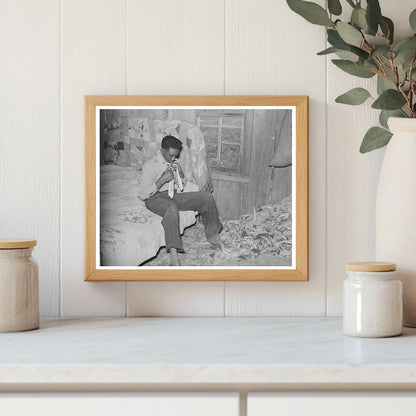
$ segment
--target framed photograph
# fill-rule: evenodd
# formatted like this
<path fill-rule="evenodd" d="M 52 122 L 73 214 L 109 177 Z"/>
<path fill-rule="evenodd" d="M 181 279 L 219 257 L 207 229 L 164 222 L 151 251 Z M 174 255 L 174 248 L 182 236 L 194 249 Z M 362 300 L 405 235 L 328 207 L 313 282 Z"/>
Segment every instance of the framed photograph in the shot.
<path fill-rule="evenodd" d="M 308 281 L 308 96 L 85 96 L 86 239 L 85 243 L 86 281 L 197 281 L 212 280 L 235 281 Z"/>

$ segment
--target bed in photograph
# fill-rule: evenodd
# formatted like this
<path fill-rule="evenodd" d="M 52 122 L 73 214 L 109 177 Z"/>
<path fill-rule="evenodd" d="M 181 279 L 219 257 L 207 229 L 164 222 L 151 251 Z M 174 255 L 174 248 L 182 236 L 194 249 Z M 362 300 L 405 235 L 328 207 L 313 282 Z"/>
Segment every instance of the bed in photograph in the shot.
<path fill-rule="evenodd" d="M 201 190 L 211 181 L 207 164 L 204 138 L 199 129 L 190 122 L 136 118 L 128 118 L 128 129 L 124 128 L 124 133 L 129 135 L 120 143 L 120 135 L 105 134 L 106 142 L 104 146 L 104 164 L 100 166 L 100 256 L 101 266 L 138 266 L 155 256 L 161 247 L 165 246 L 164 232 L 161 222 L 161 217 L 149 211 L 138 197 L 138 184 L 141 179 L 143 163 L 159 151 L 162 138 L 169 134 L 179 138 L 184 145 L 179 161 L 184 170 L 187 180 L 185 191 Z M 192 211 L 180 212 L 180 225 L 182 234 L 186 227 L 193 225 L 196 220 L 196 213 Z M 112 130 L 123 129 L 122 125 L 127 120 L 113 120 L 105 127 Z"/>

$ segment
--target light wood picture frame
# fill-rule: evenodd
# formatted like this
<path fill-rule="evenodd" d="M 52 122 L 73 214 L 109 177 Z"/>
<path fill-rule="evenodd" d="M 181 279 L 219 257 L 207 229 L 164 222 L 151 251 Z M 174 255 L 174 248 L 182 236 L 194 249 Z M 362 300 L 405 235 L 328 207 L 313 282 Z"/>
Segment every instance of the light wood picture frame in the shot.
<path fill-rule="evenodd" d="M 308 96 L 85 96 L 85 281 L 308 281 L 308 244 Z M 136 188 L 142 179 L 142 169 L 150 154 L 160 152 L 161 137 L 172 135 L 182 141 L 183 147 L 179 159 L 181 164 L 182 153 L 201 190 L 203 176 L 211 175 L 209 184 L 214 183 L 214 195 L 222 222 L 237 229 L 244 220 L 258 234 L 248 237 L 245 231 L 233 240 L 242 247 L 245 241 L 252 245 L 253 259 L 244 251 L 237 257 L 236 249 L 228 247 L 229 257 L 237 259 L 231 265 L 225 261 L 227 251 L 210 252 L 208 264 L 175 267 L 158 263 L 140 256 L 150 248 L 148 241 L 156 238 L 157 233 L 163 233 L 161 218 L 149 212 L 139 213 L 134 211 L 139 204 L 144 204 L 138 197 Z M 283 228 L 277 228 L 276 221 L 267 217 L 269 211 L 276 214 Z M 203 224 L 197 218 L 190 230 L 203 229 Z M 159 239 L 160 253 L 161 257 L 168 255 Z M 187 246 L 183 258 L 188 259 L 186 252 L 195 248 Z M 206 242 L 203 237 L 198 243 L 203 247 Z M 267 239 L 264 247 L 256 243 Z M 147 214 L 155 216 L 150 223 Z M 211 258 L 218 262 L 211 264 Z"/>

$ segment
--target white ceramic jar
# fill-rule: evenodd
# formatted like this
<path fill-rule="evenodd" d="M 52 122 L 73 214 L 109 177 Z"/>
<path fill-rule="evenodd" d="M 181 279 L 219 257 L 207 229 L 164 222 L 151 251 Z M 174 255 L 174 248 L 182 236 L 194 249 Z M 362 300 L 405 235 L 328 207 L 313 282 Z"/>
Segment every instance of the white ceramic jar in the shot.
<path fill-rule="evenodd" d="M 382 262 L 360 262 L 346 264 L 348 278 L 344 281 L 343 292 L 343 331 L 345 335 L 360 337 L 388 337 L 400 335 L 402 331 L 403 310 L 402 301 L 402 283 L 398 278 L 395 264 Z"/>
<path fill-rule="evenodd" d="M 39 294 L 38 265 L 31 255 L 33 248 L 36 244 L 36 240 L 11 239 L 5 240 L 0 240 L 0 332 L 14 332 L 32 330 L 39 327 Z"/>

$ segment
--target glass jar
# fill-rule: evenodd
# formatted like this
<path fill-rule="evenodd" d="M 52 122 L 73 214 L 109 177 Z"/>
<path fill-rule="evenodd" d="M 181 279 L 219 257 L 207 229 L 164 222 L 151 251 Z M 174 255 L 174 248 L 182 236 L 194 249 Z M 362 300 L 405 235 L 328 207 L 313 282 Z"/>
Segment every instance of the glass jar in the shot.
<path fill-rule="evenodd" d="M 0 332 L 14 332 L 32 330 L 39 327 L 39 292 L 38 265 L 31 255 L 33 248 L 36 244 L 36 240 L 11 239 L 5 240 L 0 240 Z"/>
<path fill-rule="evenodd" d="M 345 335 L 360 337 L 388 337 L 400 335 L 402 331 L 403 308 L 402 303 L 402 283 L 398 278 L 395 264 L 382 262 L 360 262 L 346 264 L 348 278 L 344 281 L 343 292 L 343 331 Z"/>

